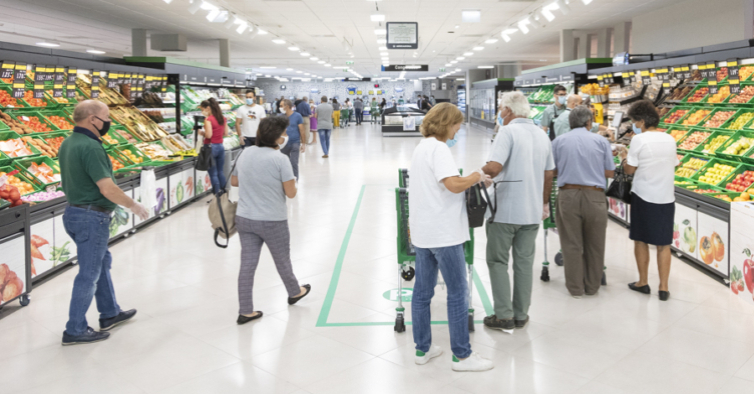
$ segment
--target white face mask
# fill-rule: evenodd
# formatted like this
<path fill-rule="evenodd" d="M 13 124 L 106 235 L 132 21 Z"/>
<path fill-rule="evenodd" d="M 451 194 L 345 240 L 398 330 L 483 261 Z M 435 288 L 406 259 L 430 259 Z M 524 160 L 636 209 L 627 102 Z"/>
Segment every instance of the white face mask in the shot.
<path fill-rule="evenodd" d="M 289 138 L 290 137 L 286 136 L 282 138 L 284 138 L 284 140 L 282 144 L 279 144 L 279 146 L 281 149 L 286 146 L 287 142 L 288 142 Z"/>
<path fill-rule="evenodd" d="M 279 109 L 280 114 L 281 113 L 285 113 L 285 111 L 284 107 L 281 106 Z"/>

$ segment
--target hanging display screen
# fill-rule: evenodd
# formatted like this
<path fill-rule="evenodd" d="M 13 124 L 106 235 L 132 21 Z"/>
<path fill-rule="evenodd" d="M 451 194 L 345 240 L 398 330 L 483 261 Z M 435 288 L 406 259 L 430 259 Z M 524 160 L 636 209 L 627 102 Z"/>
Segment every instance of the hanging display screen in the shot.
<path fill-rule="evenodd" d="M 386 45 L 388 49 L 418 49 L 418 22 L 387 22 L 386 24 L 387 38 L 386 36 L 387 43 Z"/>

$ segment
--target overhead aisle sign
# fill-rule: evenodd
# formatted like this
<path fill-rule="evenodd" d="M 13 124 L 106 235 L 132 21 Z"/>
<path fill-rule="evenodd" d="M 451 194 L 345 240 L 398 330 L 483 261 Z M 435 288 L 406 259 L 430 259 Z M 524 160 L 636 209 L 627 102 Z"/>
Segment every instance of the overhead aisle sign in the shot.
<path fill-rule="evenodd" d="M 386 45 L 388 49 L 418 49 L 418 22 L 387 22 L 386 24 L 387 38 L 387 44 Z"/>

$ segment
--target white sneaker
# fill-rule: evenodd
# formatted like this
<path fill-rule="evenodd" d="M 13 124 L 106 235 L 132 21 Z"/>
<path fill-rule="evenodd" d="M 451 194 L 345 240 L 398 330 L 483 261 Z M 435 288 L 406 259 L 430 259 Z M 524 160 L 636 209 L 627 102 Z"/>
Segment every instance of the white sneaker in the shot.
<path fill-rule="evenodd" d="M 418 365 L 423 365 L 429 362 L 431 359 L 442 355 L 443 351 L 439 346 L 431 346 L 429 352 L 425 353 L 419 350 L 416 350 L 415 363 Z"/>
<path fill-rule="evenodd" d="M 463 360 L 460 360 L 454 355 L 452 359 L 452 367 L 453 371 L 462 372 L 477 372 L 490 370 L 494 368 L 494 364 L 489 360 L 483 358 L 477 353 L 473 352 L 469 357 Z"/>

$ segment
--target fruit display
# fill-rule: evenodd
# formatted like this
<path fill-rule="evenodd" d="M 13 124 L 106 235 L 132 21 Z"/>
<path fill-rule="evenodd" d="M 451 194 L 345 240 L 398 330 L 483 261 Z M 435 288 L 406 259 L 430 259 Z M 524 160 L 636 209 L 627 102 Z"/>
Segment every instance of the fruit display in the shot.
<path fill-rule="evenodd" d="M 118 145 L 120 142 L 111 136 L 107 135 L 101 136 L 101 138 L 110 145 Z"/>
<path fill-rule="evenodd" d="M 692 157 L 680 168 L 676 169 L 675 175 L 681 177 L 685 178 L 689 178 L 708 163 L 708 160 L 699 158 Z"/>
<path fill-rule="evenodd" d="M 687 87 L 680 88 L 676 88 L 673 92 L 668 98 L 668 100 L 674 101 L 678 101 L 683 99 L 685 97 L 693 90 L 693 86 L 685 86 Z"/>
<path fill-rule="evenodd" d="M 47 103 L 42 99 L 38 99 L 34 97 L 33 91 L 29 90 L 28 89 L 25 93 L 23 98 L 30 106 L 35 107 L 46 107 Z"/>
<path fill-rule="evenodd" d="M 746 65 L 748 66 L 743 66 L 739 68 L 739 79 L 740 81 L 744 81 L 748 79 L 754 72 L 754 66 L 750 66 Z"/>
<path fill-rule="evenodd" d="M 735 121 L 730 125 L 729 125 L 728 129 L 736 130 L 740 130 L 743 129 L 746 124 L 752 119 L 754 119 L 754 112 L 746 112 L 737 117 Z"/>
<path fill-rule="evenodd" d="M 729 103 L 736 104 L 744 104 L 749 102 L 754 96 L 754 86 L 745 86 L 739 94 L 733 96 L 729 101 Z"/>
<path fill-rule="evenodd" d="M 120 163 L 120 162 L 109 155 L 108 156 L 111 162 L 113 169 L 113 171 L 116 171 L 120 169 L 124 168 L 124 165 Z"/>
<path fill-rule="evenodd" d="M 678 147 L 678 149 L 687 150 L 692 150 L 702 143 L 705 139 L 709 137 L 711 133 L 707 132 L 696 131 L 692 133 L 682 141 Z"/>
<path fill-rule="evenodd" d="M 21 135 L 26 134 L 32 134 L 34 131 L 26 125 L 14 119 L 9 115 L 3 112 L 0 112 L 0 122 L 4 123 L 14 132 Z"/>
<path fill-rule="evenodd" d="M 712 95 L 707 99 L 707 103 L 722 103 L 729 95 L 730 97 L 730 87 L 728 86 L 723 86 L 719 88 L 718 92 Z"/>
<path fill-rule="evenodd" d="M 701 87 L 692 94 L 691 96 L 687 98 L 686 102 L 691 103 L 695 103 L 700 102 L 703 98 L 707 96 L 709 92 L 709 88 L 705 87 Z"/>
<path fill-rule="evenodd" d="M 701 122 L 705 118 L 712 112 L 712 110 L 704 109 L 698 109 L 687 117 L 681 125 L 689 125 L 694 126 Z"/>
<path fill-rule="evenodd" d="M 162 138 L 161 141 L 165 147 L 175 153 L 189 151 L 194 148 L 189 144 L 179 135 L 173 134 Z"/>
<path fill-rule="evenodd" d="M 671 109 L 670 107 L 663 107 L 658 109 L 658 114 L 661 118 L 662 117 L 668 114 Z"/>
<path fill-rule="evenodd" d="M 52 158 L 57 156 L 57 151 L 51 147 L 45 142 L 42 140 L 30 137 L 22 137 L 22 139 L 28 146 L 32 146 L 38 150 L 42 155 Z"/>
<path fill-rule="evenodd" d="M 0 199 L 10 202 L 12 207 L 14 207 L 22 204 L 21 198 L 21 194 L 18 188 L 8 183 L 6 177 L 6 183 L 0 186 Z"/>
<path fill-rule="evenodd" d="M 47 116 L 47 118 L 51 123 L 57 127 L 62 130 L 72 130 L 74 126 L 69 120 L 64 117 L 58 116 L 53 116 Z"/>
<path fill-rule="evenodd" d="M 711 189 L 695 189 L 692 191 L 699 194 L 718 193 L 718 191 Z"/>
<path fill-rule="evenodd" d="M 4 264 L 0 264 L 0 302 L 7 302 L 14 299 L 22 294 L 24 289 L 24 282 L 15 272 L 9 269 L 8 265 Z"/>
<path fill-rule="evenodd" d="M 710 118 L 705 122 L 704 127 L 711 128 L 718 128 L 722 126 L 730 117 L 734 115 L 737 111 L 718 111 L 713 114 L 711 118 Z"/>
<path fill-rule="evenodd" d="M 18 116 L 18 119 L 32 130 L 33 133 L 43 133 L 53 131 L 48 125 L 44 123 L 36 116 L 26 116 L 20 115 L 22 116 Z"/>
<path fill-rule="evenodd" d="M 169 134 L 159 127 L 154 121 L 137 109 L 132 107 L 115 107 L 110 110 L 111 117 L 124 126 L 132 133 L 144 142 L 155 141 Z"/>
<path fill-rule="evenodd" d="M 153 160 L 168 160 L 171 153 L 157 143 L 142 143 L 134 145 L 142 151 Z"/>
<path fill-rule="evenodd" d="M 610 92 L 610 87 L 608 86 L 601 87 L 596 82 L 591 84 L 586 84 L 580 87 L 580 92 L 585 94 L 592 95 L 608 95 Z"/>
<path fill-rule="evenodd" d="M 747 171 L 737 175 L 732 181 L 726 184 L 725 189 L 737 192 L 742 192 L 748 189 L 754 182 L 754 171 Z M 745 201 L 748 201 L 749 199 L 748 193 Z"/>
<path fill-rule="evenodd" d="M 0 90 L 0 107 L 23 107 L 23 104 L 18 102 L 18 100 L 12 97 L 8 91 L 4 90 Z"/>
<path fill-rule="evenodd" d="M 712 154 L 730 138 L 728 135 L 718 135 L 709 141 L 705 144 L 702 152 L 706 154 Z"/>
<path fill-rule="evenodd" d="M 9 139 L 4 141 L 0 141 L 0 150 L 7 155 L 12 158 L 32 155 L 33 153 L 30 148 L 26 145 L 22 139 L 19 138 L 15 139 Z"/>
<path fill-rule="evenodd" d="M 37 163 L 32 162 L 26 170 L 33 175 L 39 180 L 46 184 L 57 182 L 60 182 L 61 178 L 60 179 L 59 168 L 57 173 L 48 165 L 44 162 L 38 165 Z"/>
<path fill-rule="evenodd" d="M 724 150 L 723 154 L 736 155 L 741 155 L 747 151 L 751 148 L 752 144 L 754 144 L 754 138 L 741 137 L 740 139 L 732 144 Z"/>
<path fill-rule="evenodd" d="M 131 163 L 135 164 L 139 164 L 144 162 L 144 158 L 140 156 L 128 149 L 122 149 L 121 154 L 127 158 Z"/>
<path fill-rule="evenodd" d="M 717 82 L 722 82 L 727 76 L 728 78 L 728 68 L 726 67 L 721 67 L 718 71 L 717 69 L 716 78 Z"/>
<path fill-rule="evenodd" d="M 118 129 L 114 130 L 124 139 L 129 143 L 134 143 L 134 144 L 139 142 L 127 131 Z"/>
<path fill-rule="evenodd" d="M 13 171 L 9 173 L 4 172 L 0 171 L 0 178 L 7 175 L 7 181 L 6 185 L 12 186 L 16 188 L 18 193 L 21 195 L 29 194 L 35 191 L 33 186 L 16 175 L 17 171 Z M 11 197 L 15 195 L 9 192 Z"/>
<path fill-rule="evenodd" d="M 677 142 L 681 140 L 685 135 L 687 132 L 687 130 L 677 129 L 673 129 L 675 130 L 671 130 L 670 134 L 676 141 Z"/>
<path fill-rule="evenodd" d="M 70 100 L 65 97 L 53 97 L 54 95 L 52 90 L 45 90 L 46 94 L 53 100 L 57 103 L 60 104 L 70 104 Z"/>
<path fill-rule="evenodd" d="M 675 123 L 682 118 L 688 113 L 688 110 L 682 109 L 678 109 L 680 110 L 677 110 L 672 113 L 666 118 L 664 123 L 669 124 L 673 124 Z"/>
<path fill-rule="evenodd" d="M 735 167 L 728 165 L 719 163 L 715 163 L 712 167 L 708 167 L 701 175 L 698 180 L 701 182 L 712 185 L 716 185 L 723 181 L 729 174 L 735 170 Z"/>
<path fill-rule="evenodd" d="M 47 143 L 53 151 L 53 155 L 51 157 L 55 158 L 58 154 L 59 149 L 62 143 L 65 139 L 65 137 L 60 136 L 58 137 L 45 138 L 45 142 L 47 142 Z"/>
<path fill-rule="evenodd" d="M 106 88 L 106 78 L 101 78 L 101 85 L 99 96 L 97 100 L 101 101 L 108 105 L 128 105 L 129 101 L 114 89 Z M 81 101 L 91 98 L 91 74 L 79 74 L 76 80 L 76 85 L 79 91 L 83 92 L 83 96 L 77 92 L 76 100 Z"/>

